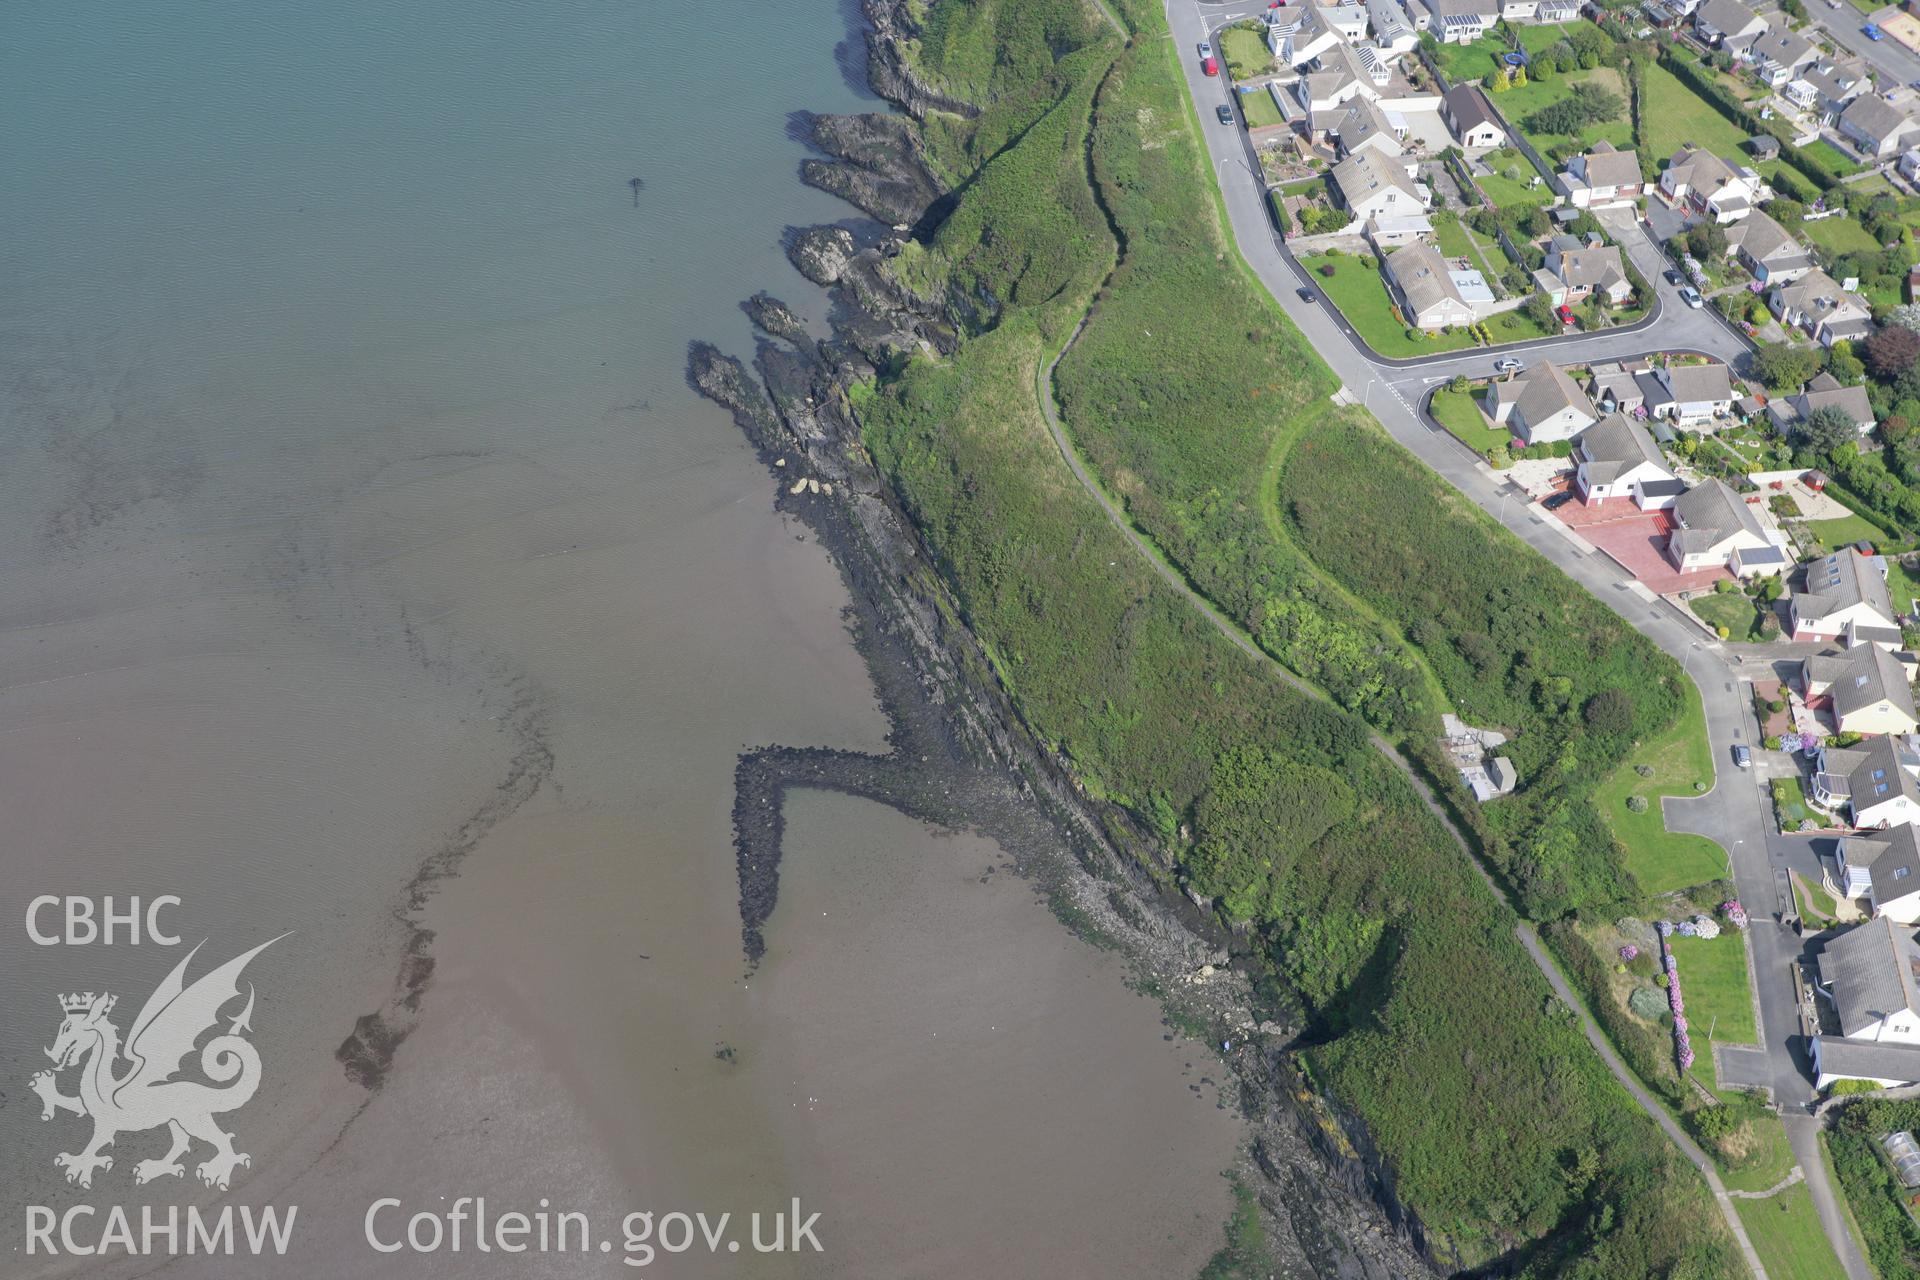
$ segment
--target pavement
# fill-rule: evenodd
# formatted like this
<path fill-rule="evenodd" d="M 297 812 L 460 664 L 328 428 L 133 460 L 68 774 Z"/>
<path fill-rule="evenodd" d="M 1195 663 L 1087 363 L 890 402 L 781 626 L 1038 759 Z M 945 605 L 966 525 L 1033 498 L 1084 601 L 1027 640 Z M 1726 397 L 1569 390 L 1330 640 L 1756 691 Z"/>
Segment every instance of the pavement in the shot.
<path fill-rule="evenodd" d="M 1166 0 L 1166 13 L 1237 244 L 1249 266 L 1353 395 L 1412 453 L 1677 660 L 1700 688 L 1718 776 L 1708 794 L 1666 801 L 1669 825 L 1707 835 L 1727 849 L 1736 890 L 1756 921 L 1750 933 L 1764 1067 L 1759 1072 L 1773 1092 L 1823 1227 L 1851 1280 L 1871 1280 L 1873 1274 L 1848 1231 L 1839 1200 L 1817 1148 L 1818 1125 L 1804 1108 L 1813 1097 L 1790 966 L 1802 951 L 1803 942 L 1774 919 L 1793 911 L 1790 893 L 1783 903 L 1784 867 L 1804 861 L 1805 851 L 1771 831 L 1771 801 L 1759 771 L 1734 768 L 1730 748 L 1761 740 L 1752 714 L 1748 675 L 1769 676 L 1771 671 L 1707 639 L 1673 604 L 1632 589 L 1613 562 L 1579 543 L 1525 502 L 1509 502 L 1510 489 L 1452 437 L 1427 425 L 1415 408 L 1427 390 L 1459 373 L 1489 376 L 1494 359 L 1519 350 L 1570 363 L 1636 357 L 1659 351 L 1695 350 L 1734 362 L 1750 349 L 1709 310 L 1687 308 L 1661 276 L 1665 261 L 1637 223 L 1621 242 L 1660 296 L 1651 332 L 1619 330 L 1543 340 L 1491 353 L 1484 350 L 1403 363 L 1374 357 L 1324 300 L 1304 301 L 1296 291 L 1312 282 L 1295 265 L 1268 218 L 1259 171 L 1244 130 L 1215 123 L 1213 107 L 1229 98 L 1228 78 L 1203 75 L 1195 46 L 1221 26 L 1263 12 L 1265 6 Z M 1697 1161 L 1756 1274 L 1765 1276 L 1711 1162 Z"/>

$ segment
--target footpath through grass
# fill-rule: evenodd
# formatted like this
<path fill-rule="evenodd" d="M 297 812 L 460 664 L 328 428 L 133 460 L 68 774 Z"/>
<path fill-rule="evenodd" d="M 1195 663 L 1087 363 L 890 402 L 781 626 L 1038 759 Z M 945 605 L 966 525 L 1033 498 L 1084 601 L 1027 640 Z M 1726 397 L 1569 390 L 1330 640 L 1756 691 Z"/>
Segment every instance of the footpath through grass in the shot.
<path fill-rule="evenodd" d="M 1771 1280 L 1845 1280 L 1846 1273 L 1827 1238 L 1805 1183 L 1796 1184 L 1763 1199 L 1738 1199 L 1734 1203 Z"/>

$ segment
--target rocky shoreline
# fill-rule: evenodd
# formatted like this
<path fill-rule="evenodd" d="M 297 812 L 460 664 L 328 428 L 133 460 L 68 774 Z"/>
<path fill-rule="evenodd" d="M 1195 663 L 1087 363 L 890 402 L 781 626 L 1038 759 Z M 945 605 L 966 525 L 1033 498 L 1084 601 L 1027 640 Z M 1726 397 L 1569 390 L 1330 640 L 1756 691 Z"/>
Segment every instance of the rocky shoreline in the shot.
<path fill-rule="evenodd" d="M 959 338 L 943 304 L 902 291 L 883 269 L 902 232 L 938 219 L 943 192 L 923 161 L 913 124 L 901 116 L 799 117 L 810 141 L 829 158 L 804 162 L 802 180 L 846 199 L 895 231 L 850 223 L 792 230 L 787 254 L 799 272 L 831 293 L 832 335 L 817 342 L 785 304 L 762 292 L 742 305 L 760 334 L 752 366 L 702 341 L 690 344 L 687 377 L 693 389 L 729 409 L 776 481 L 776 509 L 808 525 L 850 587 L 850 626 L 888 719 L 890 754 L 770 747 L 747 752 L 737 762 L 734 822 L 744 949 L 750 965 L 765 952 L 761 932 L 777 901 L 785 792 L 792 787 L 821 788 L 881 801 L 924 821 L 981 832 L 997 841 L 1070 927 L 1127 955 L 1142 986 L 1164 1000 L 1170 1025 L 1204 1029 L 1229 1065 L 1252 1137 L 1240 1173 L 1265 1208 L 1273 1261 L 1294 1274 L 1357 1280 L 1437 1275 L 1419 1225 L 1395 1203 L 1358 1127 L 1338 1115 L 1301 1080 L 1285 1053 L 1297 1028 L 1283 1011 L 1257 1010 L 1252 983 L 1234 962 L 1234 941 L 1211 916 L 1156 880 L 1158 851 L 1119 815 L 1090 803 L 1064 768 L 1035 742 L 995 679 L 910 526 L 865 453 L 847 392 L 917 352 L 951 352 Z M 913 34 L 905 0 L 865 0 L 871 86 L 917 120 L 929 109 L 956 109 L 913 76 L 899 43 Z"/>

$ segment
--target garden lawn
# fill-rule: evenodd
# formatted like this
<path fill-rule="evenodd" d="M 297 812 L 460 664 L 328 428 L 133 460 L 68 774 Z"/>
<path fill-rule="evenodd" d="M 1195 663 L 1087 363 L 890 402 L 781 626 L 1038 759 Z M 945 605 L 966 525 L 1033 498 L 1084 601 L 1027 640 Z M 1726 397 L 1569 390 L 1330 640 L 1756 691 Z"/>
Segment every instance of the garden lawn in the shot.
<path fill-rule="evenodd" d="M 1522 176 L 1521 181 L 1514 181 L 1498 174 L 1486 176 L 1476 175 L 1475 180 L 1496 209 L 1529 206 L 1544 206 L 1556 198 L 1551 187 L 1544 183 L 1536 187 L 1528 185 L 1528 179 L 1537 176 L 1531 165 L 1522 158 L 1518 163 Z"/>
<path fill-rule="evenodd" d="M 1800 1182 L 1764 1199 L 1737 1199 L 1734 1203 L 1768 1275 L 1776 1280 L 1842 1280 L 1845 1274 L 1822 1228 L 1805 1184 Z"/>
<path fill-rule="evenodd" d="M 1274 68 L 1274 57 L 1264 38 L 1259 34 L 1243 28 L 1231 27 L 1219 32 L 1216 37 L 1219 52 L 1224 57 L 1229 72 L 1236 81 L 1268 73 Z"/>
<path fill-rule="evenodd" d="M 1857 159 L 1824 139 L 1816 139 L 1804 147 L 1803 151 L 1822 160 L 1841 178 L 1862 172 L 1865 166 Z M 1887 189 L 1892 190 L 1891 184 L 1887 183 Z"/>
<path fill-rule="evenodd" d="M 1510 444 L 1512 438 L 1507 428 L 1490 425 L 1478 406 L 1478 402 L 1472 393 L 1462 393 L 1443 388 L 1434 394 L 1430 406 L 1433 415 L 1447 431 L 1477 453 L 1484 455 L 1493 448 Z"/>
<path fill-rule="evenodd" d="M 1461 349 L 1475 345 L 1475 339 L 1462 328 L 1451 334 L 1439 334 L 1429 340 L 1407 338 L 1406 327 L 1395 316 L 1388 290 L 1377 266 L 1364 265 L 1375 260 L 1345 255 L 1337 257 L 1317 255 L 1301 259 L 1302 266 L 1312 273 L 1315 284 L 1324 291 L 1367 344 L 1384 356 L 1397 357 Z M 1324 275 L 1321 268 L 1330 264 L 1334 269 L 1332 276 Z"/>
<path fill-rule="evenodd" d="M 1753 601 L 1742 592 L 1733 591 L 1722 594 L 1704 593 L 1695 596 L 1689 603 L 1694 613 L 1712 626 L 1725 628 L 1726 638 L 1735 641 L 1758 639 L 1762 613 Z"/>
<path fill-rule="evenodd" d="M 1877 250 L 1881 247 L 1857 220 L 1846 214 L 1816 221 L 1806 221 L 1801 224 L 1800 231 L 1809 240 L 1835 254 Z"/>
<path fill-rule="evenodd" d="M 1757 1040 L 1744 940 L 1741 931 L 1723 925 L 1722 933 L 1712 940 L 1674 935 L 1667 940 L 1678 963 L 1685 1012 L 1696 1044 L 1710 1037 L 1716 1042 L 1732 1044 L 1755 1044 Z M 1710 1054 L 1696 1047 L 1696 1070 L 1711 1066 Z"/>
<path fill-rule="evenodd" d="M 1498 273 L 1494 271 L 1478 240 L 1465 225 L 1455 220 L 1435 221 L 1435 231 L 1440 250 L 1449 257 L 1462 257 L 1478 268 L 1498 294 L 1500 290 Z"/>
<path fill-rule="evenodd" d="M 1882 542 L 1888 541 L 1887 536 L 1881 529 L 1860 515 L 1855 514 L 1840 518 L 1806 522 L 1806 528 L 1816 536 L 1824 546 L 1830 550 L 1862 540 L 1872 543 L 1877 549 Z"/>
<path fill-rule="evenodd" d="M 1713 783 L 1712 755 L 1697 690 L 1686 684 L 1687 708 L 1665 735 L 1634 750 L 1625 762 L 1594 791 L 1593 803 L 1625 850 L 1624 864 L 1645 894 L 1660 894 L 1713 880 L 1726 874 L 1727 855 L 1715 841 L 1695 834 L 1667 831 L 1658 801 L 1662 795 L 1694 795 L 1696 782 Z M 1625 806 L 1628 795 L 1644 795 L 1651 801 L 1646 812 L 1634 814 Z M 1643 778 L 1633 767 L 1644 763 L 1653 769 L 1651 776 Z"/>
<path fill-rule="evenodd" d="M 1799 822 L 1810 818 L 1824 825 L 1826 820 L 1814 811 L 1806 800 L 1803 784 L 1798 777 L 1773 779 L 1771 785 L 1776 814 L 1781 820 L 1783 830 L 1789 832 L 1797 831 Z"/>
<path fill-rule="evenodd" d="M 1897 614 L 1914 613 L 1914 601 L 1920 598 L 1920 579 L 1905 569 L 1896 561 L 1889 559 L 1887 582 L 1890 597 Z"/>
<path fill-rule="evenodd" d="M 1658 63 L 1649 63 L 1645 70 L 1646 103 L 1643 113 L 1648 147 L 1656 163 L 1662 164 L 1688 142 L 1730 159 L 1740 158 L 1747 135 L 1706 101 Z"/>
<path fill-rule="evenodd" d="M 1285 120 L 1269 91 L 1263 86 L 1248 92 L 1241 92 L 1236 95 L 1249 129 L 1284 124 Z"/>

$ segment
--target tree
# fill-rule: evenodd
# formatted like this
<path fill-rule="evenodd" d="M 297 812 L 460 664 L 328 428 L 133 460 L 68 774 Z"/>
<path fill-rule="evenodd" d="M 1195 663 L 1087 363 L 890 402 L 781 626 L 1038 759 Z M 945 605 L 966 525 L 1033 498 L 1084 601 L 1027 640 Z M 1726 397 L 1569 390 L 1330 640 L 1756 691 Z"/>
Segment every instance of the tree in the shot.
<path fill-rule="evenodd" d="M 1632 733 L 1634 706 L 1629 695 L 1620 689 L 1605 689 L 1592 696 L 1583 708 L 1583 717 L 1588 728 L 1594 732 L 1622 736 Z"/>
<path fill-rule="evenodd" d="M 1541 329 L 1551 331 L 1554 327 L 1554 313 L 1552 305 L 1544 293 L 1536 292 L 1529 297 L 1526 306 L 1528 317 Z"/>
<path fill-rule="evenodd" d="M 1466 394 L 1470 388 L 1470 383 L 1465 374 L 1457 374 L 1449 381 L 1448 390 L 1456 394 Z"/>
<path fill-rule="evenodd" d="M 1777 222 L 1789 228 L 1805 219 L 1806 206 L 1798 200 L 1778 196 L 1764 205 L 1764 211 Z"/>
<path fill-rule="evenodd" d="M 1773 389 L 1792 392 L 1798 389 L 1820 369 L 1821 357 L 1817 350 L 1782 342 L 1762 346 L 1751 356 L 1750 375 Z"/>
<path fill-rule="evenodd" d="M 1920 333 L 1912 329 L 1889 324 L 1864 341 L 1863 350 L 1865 367 L 1879 380 L 1894 382 L 1920 362 Z"/>
<path fill-rule="evenodd" d="M 1862 361 L 1853 352 L 1851 341 L 1841 340 L 1828 349 L 1825 359 L 1826 370 L 1838 381 L 1846 385 L 1858 385 L 1864 378 L 1865 371 Z"/>
<path fill-rule="evenodd" d="M 1688 249 L 1694 257 L 1703 261 L 1718 260 L 1724 257 L 1728 247 L 1725 229 L 1716 221 L 1708 219 L 1697 222 L 1689 229 L 1686 236 Z"/>
<path fill-rule="evenodd" d="M 1858 429 L 1850 415 L 1838 406 L 1827 406 L 1816 410 L 1795 426 L 1795 435 L 1807 447 L 1822 455 L 1855 443 L 1858 437 Z"/>

